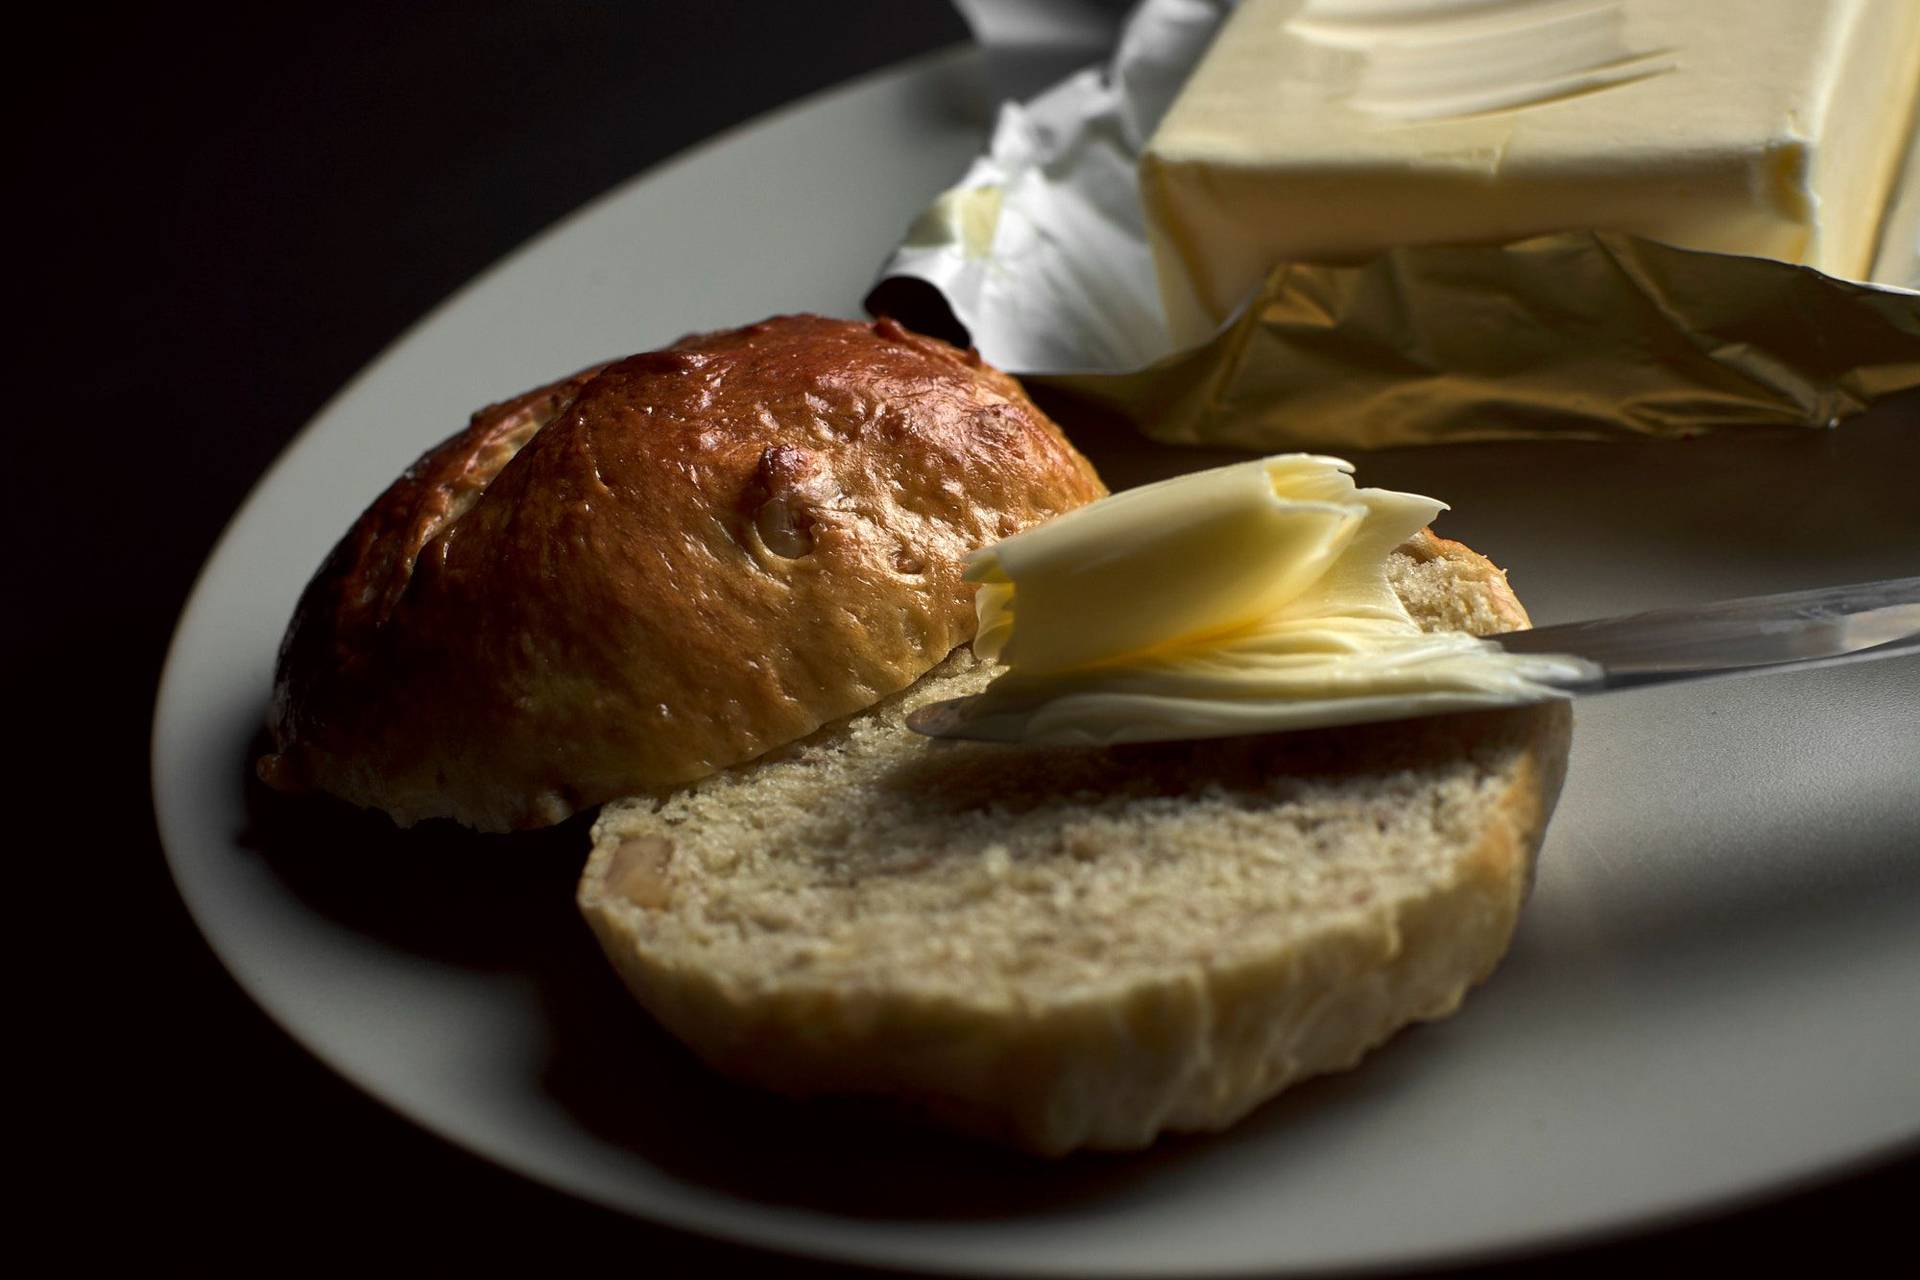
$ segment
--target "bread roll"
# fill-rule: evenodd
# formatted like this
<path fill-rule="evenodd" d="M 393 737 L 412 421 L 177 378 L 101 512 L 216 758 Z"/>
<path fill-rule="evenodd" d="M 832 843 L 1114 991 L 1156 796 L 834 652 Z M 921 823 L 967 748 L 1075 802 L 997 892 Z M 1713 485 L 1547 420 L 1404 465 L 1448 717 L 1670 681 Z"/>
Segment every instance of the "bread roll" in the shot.
<path fill-rule="evenodd" d="M 911 689 L 770 757 L 670 793 L 625 800 L 603 809 L 578 899 L 604 948 L 644 1007 L 711 1065 L 740 1080 L 793 1095 L 857 1095 L 887 1099 L 936 1122 L 1042 1153 L 1144 1146 L 1164 1131 L 1220 1129 L 1296 1080 L 1349 1066 L 1407 1022 L 1447 1015 L 1505 952 L 1565 767 L 1571 716 L 1564 703 L 1264 737 L 1084 749 L 927 741 L 904 728 L 904 714 L 924 702 L 979 692 L 992 673 L 963 650 Z M 1493 632 L 1527 625 L 1502 573 L 1473 551 L 1422 533 L 1393 555 L 1394 588 L 1423 627 Z"/>
<path fill-rule="evenodd" d="M 423 456 L 350 529 L 302 596 L 281 651 L 261 777 L 284 790 L 315 788 L 388 813 L 402 825 L 445 816 L 486 831 L 539 826 L 613 797 L 693 780 L 789 742 L 909 685 L 973 633 L 972 592 L 960 579 L 967 553 L 1105 492 L 1093 470 L 1011 379 L 961 351 L 895 326 L 790 315 L 595 368 L 476 414 L 468 428 Z"/>

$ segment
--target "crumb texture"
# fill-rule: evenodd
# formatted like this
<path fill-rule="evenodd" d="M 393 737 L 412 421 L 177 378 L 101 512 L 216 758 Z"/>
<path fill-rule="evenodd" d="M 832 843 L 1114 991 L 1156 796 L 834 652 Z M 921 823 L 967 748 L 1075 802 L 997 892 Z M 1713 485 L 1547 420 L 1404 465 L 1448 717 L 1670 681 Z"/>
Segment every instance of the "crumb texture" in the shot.
<path fill-rule="evenodd" d="M 992 673 L 961 650 L 910 689 L 769 757 L 677 790 L 605 808 L 580 894 L 587 917 L 643 1004 L 712 1063 L 738 1077 L 791 1093 L 875 1094 L 907 1102 L 936 1119 L 1044 1152 L 1143 1145 L 1163 1130 L 1220 1128 L 1297 1078 L 1346 1066 L 1405 1022 L 1447 1014 L 1504 952 L 1564 761 L 1566 708 L 1538 707 L 1289 735 L 1092 749 L 928 742 L 903 726 L 913 706 L 979 691 Z M 1491 631 L 1525 623 L 1498 570 L 1468 551 L 1423 535 L 1395 558 L 1394 583 L 1424 624 Z"/>

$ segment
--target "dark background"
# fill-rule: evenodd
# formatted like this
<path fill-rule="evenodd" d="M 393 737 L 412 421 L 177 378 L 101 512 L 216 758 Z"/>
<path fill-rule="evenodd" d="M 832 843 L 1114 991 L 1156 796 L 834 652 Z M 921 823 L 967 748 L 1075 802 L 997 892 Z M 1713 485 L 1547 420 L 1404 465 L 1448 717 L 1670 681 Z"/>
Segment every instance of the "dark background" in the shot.
<path fill-rule="evenodd" d="M 285 5 L 233 16 L 211 10 L 88 8 L 20 46 L 7 92 L 27 161 L 12 187 L 15 331 L 10 458 L 4 470 L 10 575 L 5 668 L 27 706 L 14 805 L 15 937 L 38 940 L 16 964 L 29 1022 L 15 1045 L 33 1080 L 15 1101 L 20 1125 L 53 1133 L 21 1161 L 37 1189 L 26 1230 L 52 1233 L 75 1259 L 135 1261 L 167 1271 L 419 1266 L 486 1272 L 605 1253 L 666 1273 L 737 1262 L 785 1275 L 827 1273 L 625 1220 L 486 1166 L 399 1120 L 312 1061 L 247 1002 L 209 954 L 172 891 L 151 822 L 145 756 L 154 689 L 173 622 L 200 564 L 252 481 L 337 388 L 449 291 L 584 201 L 716 131 L 846 78 L 967 37 L 944 0 L 847 0 L 835 4 L 690 0 L 673 4 Z M 1904 1247 L 1920 1166 L 1912 1159 L 1740 1212 L 1551 1260 L 1556 1274 L 1601 1275 L 1667 1260 L 1730 1267 L 1818 1258 L 1831 1265 Z"/>

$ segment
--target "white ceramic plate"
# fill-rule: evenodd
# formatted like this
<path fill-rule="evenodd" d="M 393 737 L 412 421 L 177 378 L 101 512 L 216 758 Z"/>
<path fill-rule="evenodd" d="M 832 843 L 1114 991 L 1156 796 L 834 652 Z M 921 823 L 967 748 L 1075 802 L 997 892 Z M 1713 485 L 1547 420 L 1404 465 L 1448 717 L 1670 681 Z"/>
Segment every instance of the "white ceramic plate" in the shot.
<path fill-rule="evenodd" d="M 537 240 L 453 298 L 342 392 L 264 479 L 224 535 L 182 617 L 157 704 L 153 771 L 160 826 L 181 892 L 216 951 L 256 1001 L 330 1066 L 426 1127 L 533 1178 L 657 1221 L 798 1252 L 956 1271 L 1150 1274 L 1429 1262 L 1524 1248 L 1699 1211 L 1888 1152 L 1920 1131 L 1920 662 L 1913 659 L 1611 696 L 1582 704 L 1569 782 L 1512 956 L 1456 1019 L 1405 1034 L 1353 1073 L 1300 1088 L 1224 1137 L 1170 1142 L 1146 1155 L 1041 1165 L 743 1094 L 710 1079 L 631 1007 L 572 911 L 570 887 L 584 844 L 579 824 L 527 843 L 383 834 L 380 824 L 249 809 L 244 765 L 263 713 L 275 648 L 298 591 L 340 531 L 400 468 L 477 406 L 601 358 L 789 309 L 854 314 L 872 269 L 912 216 L 974 153 L 977 63 L 960 53 L 911 64 L 806 102 L 629 183 Z M 1469 446 L 1362 458 L 1362 480 L 1437 493 L 1455 504 L 1441 528 L 1500 559 L 1542 623 L 1690 600 L 1920 572 L 1920 435 L 1911 404 L 1833 432 L 1627 446 Z M 1122 443 L 1092 450 L 1118 484 L 1216 459 Z"/>

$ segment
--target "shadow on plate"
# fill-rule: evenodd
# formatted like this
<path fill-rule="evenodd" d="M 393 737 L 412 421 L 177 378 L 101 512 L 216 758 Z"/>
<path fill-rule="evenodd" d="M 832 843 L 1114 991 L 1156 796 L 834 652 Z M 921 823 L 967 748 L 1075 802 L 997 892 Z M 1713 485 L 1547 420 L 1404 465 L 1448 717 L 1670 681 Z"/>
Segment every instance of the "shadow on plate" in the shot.
<path fill-rule="evenodd" d="M 877 1105 L 855 1102 L 795 1102 L 734 1085 L 708 1070 L 633 1003 L 574 906 L 574 886 L 589 845 L 590 814 L 546 830 L 503 836 L 479 835 L 439 821 L 402 832 L 383 817 L 320 798 L 289 798 L 250 783 L 243 846 L 262 858 L 306 907 L 379 942 L 435 962 L 485 973 L 509 973 L 535 984 L 549 1039 L 537 1087 L 561 1103 L 585 1129 L 669 1173 L 728 1195 L 856 1217 L 954 1219 L 1054 1212 L 1094 1199 L 1107 1204 L 1203 1160 L 1228 1156 L 1243 1143 L 1267 1141 L 1298 1118 L 1369 1103 L 1418 1074 L 1418 1031 L 1402 1036 L 1358 1071 L 1301 1085 L 1225 1135 L 1174 1137 L 1143 1153 L 1086 1154 L 1050 1162 L 918 1127 Z"/>

